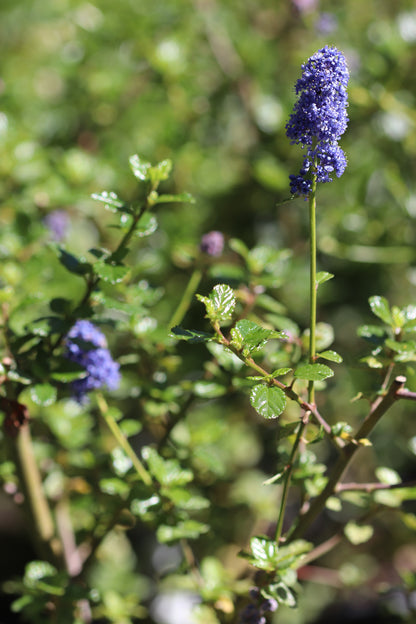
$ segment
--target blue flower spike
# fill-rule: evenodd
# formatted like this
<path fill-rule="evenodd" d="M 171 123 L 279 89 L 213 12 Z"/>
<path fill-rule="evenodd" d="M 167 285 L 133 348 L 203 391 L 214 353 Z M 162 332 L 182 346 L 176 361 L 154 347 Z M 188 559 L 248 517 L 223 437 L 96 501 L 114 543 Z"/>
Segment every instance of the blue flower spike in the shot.
<path fill-rule="evenodd" d="M 347 109 L 348 103 L 347 87 L 349 79 L 349 73 L 345 57 L 337 48 L 326 46 L 312 56 L 302 67 L 302 75 L 295 85 L 295 90 L 298 98 L 286 127 L 286 134 L 293 144 L 300 144 L 306 151 L 303 165 L 298 175 L 289 175 L 292 195 L 308 196 L 312 187 L 311 179 L 314 174 L 318 183 L 332 181 L 331 174 L 341 177 L 347 164 L 345 154 L 337 143 L 346 129 L 348 121 Z"/>

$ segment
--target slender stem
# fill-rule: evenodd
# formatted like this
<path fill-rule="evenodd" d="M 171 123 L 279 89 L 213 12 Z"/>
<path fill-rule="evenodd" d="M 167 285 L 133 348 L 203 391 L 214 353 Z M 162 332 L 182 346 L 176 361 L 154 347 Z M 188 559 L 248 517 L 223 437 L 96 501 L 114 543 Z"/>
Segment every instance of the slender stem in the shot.
<path fill-rule="evenodd" d="M 141 479 L 146 485 L 151 486 L 152 484 L 152 479 L 151 477 L 132 448 L 127 439 L 120 429 L 117 423 L 109 413 L 108 406 L 103 396 L 97 393 L 97 401 L 100 412 L 102 416 L 117 442 L 131 460 L 134 467 Z"/>
<path fill-rule="evenodd" d="M 169 327 L 170 329 L 180 324 L 182 321 L 191 303 L 194 294 L 201 280 L 202 276 L 202 270 L 196 267 L 193 272 L 186 288 L 183 294 L 179 304 L 170 321 L 169 322 Z"/>
<path fill-rule="evenodd" d="M 316 235 L 316 173 L 312 178 L 312 185 L 309 197 L 309 224 L 310 246 L 310 320 L 309 327 L 310 331 L 309 348 L 309 361 L 312 365 L 315 361 L 316 349 L 316 318 L 317 296 L 316 273 L 316 252 L 317 248 Z M 308 402 L 314 405 L 315 399 L 314 381 L 310 381 L 308 387 Z"/>
<path fill-rule="evenodd" d="M 43 489 L 41 475 L 35 457 L 29 425 L 27 422 L 20 428 L 15 441 L 16 459 L 16 463 L 21 481 L 21 485 L 25 498 L 26 506 L 33 520 L 33 525 L 35 529 L 34 537 L 37 543 L 41 555 L 46 557 L 55 564 L 61 564 L 61 559 L 62 547 L 55 533 L 55 528 L 52 513 Z"/>
<path fill-rule="evenodd" d="M 305 423 L 303 420 L 299 426 L 297 434 L 286 469 L 283 486 L 282 496 L 280 505 L 275 537 L 276 543 L 279 543 L 282 534 L 284 517 L 287 503 L 291 480 L 294 467 L 294 461 L 301 439 L 305 427 Z"/>

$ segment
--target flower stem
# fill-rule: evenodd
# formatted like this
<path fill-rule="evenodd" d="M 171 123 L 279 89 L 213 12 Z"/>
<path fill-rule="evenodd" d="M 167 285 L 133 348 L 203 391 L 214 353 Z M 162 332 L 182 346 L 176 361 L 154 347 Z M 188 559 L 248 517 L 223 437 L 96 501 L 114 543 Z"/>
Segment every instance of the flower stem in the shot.
<path fill-rule="evenodd" d="M 179 304 L 171 319 L 169 323 L 169 329 L 170 329 L 180 324 L 184 317 L 191 303 L 194 294 L 201 280 L 202 276 L 202 270 L 198 268 L 195 268 L 194 272 L 193 272 Z"/>
<path fill-rule="evenodd" d="M 145 485 L 152 486 L 152 479 L 149 474 L 132 448 L 127 439 L 120 429 L 117 423 L 109 413 L 108 406 L 104 398 L 101 394 L 97 393 L 97 401 L 100 412 L 108 427 L 116 440 L 120 446 L 125 452 L 130 459 L 136 471 Z"/>
<path fill-rule="evenodd" d="M 309 196 L 309 211 L 310 257 L 310 321 L 309 325 L 310 330 L 309 351 L 309 363 L 313 364 L 315 360 L 316 350 L 316 318 L 317 296 L 316 273 L 316 252 L 317 248 L 316 239 L 316 173 L 312 179 L 312 184 Z M 308 387 L 308 402 L 313 405 L 315 401 L 315 395 L 314 382 L 310 381 Z"/>

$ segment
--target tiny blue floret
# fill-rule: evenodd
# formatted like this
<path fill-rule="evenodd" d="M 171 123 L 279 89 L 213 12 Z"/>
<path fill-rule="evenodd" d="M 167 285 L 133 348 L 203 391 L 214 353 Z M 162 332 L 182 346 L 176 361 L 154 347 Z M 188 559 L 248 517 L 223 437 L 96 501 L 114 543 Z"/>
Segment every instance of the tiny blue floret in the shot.
<path fill-rule="evenodd" d="M 66 347 L 65 356 L 70 360 L 79 364 L 85 369 L 86 373 L 85 377 L 75 380 L 72 384 L 72 389 L 74 394 L 74 398 L 80 403 L 85 403 L 88 393 L 93 390 L 105 386 L 110 390 L 114 390 L 118 388 L 120 381 L 119 364 L 114 361 L 107 347 L 107 343 L 105 337 L 99 329 L 89 321 L 85 320 L 78 320 L 68 333 L 66 339 Z"/>
<path fill-rule="evenodd" d="M 349 77 L 349 73 L 344 55 L 334 47 L 325 46 L 311 57 L 302 67 L 303 72 L 295 87 L 298 98 L 286 127 L 286 133 L 292 143 L 299 144 L 306 149 L 303 165 L 298 175 L 290 175 L 291 193 L 307 196 L 311 189 L 311 178 L 314 173 L 318 182 L 332 181 L 331 174 L 341 177 L 347 164 L 344 152 L 338 145 L 338 141 L 347 128 L 348 118 L 346 110 L 348 104 L 347 88 Z"/>

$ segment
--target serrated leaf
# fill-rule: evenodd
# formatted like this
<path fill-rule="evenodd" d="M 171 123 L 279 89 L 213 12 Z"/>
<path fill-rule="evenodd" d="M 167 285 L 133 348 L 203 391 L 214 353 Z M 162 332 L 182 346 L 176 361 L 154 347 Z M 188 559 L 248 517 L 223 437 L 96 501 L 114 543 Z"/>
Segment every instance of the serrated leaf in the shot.
<path fill-rule="evenodd" d="M 232 289 L 227 284 L 218 284 L 213 289 L 208 297 L 197 295 L 197 298 L 205 305 L 207 314 L 205 315 L 213 322 L 224 322 L 230 320 L 232 317 L 236 303 L 236 298 Z"/>
<path fill-rule="evenodd" d="M 104 281 L 114 284 L 121 282 L 127 275 L 130 271 L 130 268 L 124 265 L 120 264 L 112 264 L 104 262 L 99 261 L 93 265 L 95 273 Z"/>
<path fill-rule="evenodd" d="M 179 326 L 175 326 L 171 331 L 174 337 L 193 343 L 207 342 L 213 340 L 214 336 L 205 332 L 194 330 L 185 329 Z"/>
<path fill-rule="evenodd" d="M 290 608 L 295 608 L 297 605 L 297 601 L 296 596 L 288 586 L 284 582 L 280 582 L 275 584 L 270 584 L 267 589 L 267 597 L 275 598 L 279 604 L 283 604 Z"/>
<path fill-rule="evenodd" d="M 211 505 L 207 499 L 192 492 L 187 489 L 181 488 L 170 488 L 167 490 L 163 489 L 162 493 L 174 503 L 175 507 L 189 511 L 197 511 L 208 508 Z"/>
<path fill-rule="evenodd" d="M 237 350 L 247 350 L 248 353 L 261 349 L 266 343 L 269 338 L 280 338 L 282 334 L 273 330 L 267 329 L 260 326 L 254 322 L 246 319 L 244 319 L 237 322 L 235 326 L 231 331 L 231 343 Z"/>
<path fill-rule="evenodd" d="M 289 568 L 295 569 L 301 565 L 302 561 L 303 555 L 311 550 L 312 545 L 304 540 L 297 540 L 286 546 L 280 546 L 273 540 L 267 537 L 255 536 L 250 541 L 251 554 L 243 553 L 241 554 L 249 560 L 252 564 L 261 569 L 273 571 Z"/>
<path fill-rule="evenodd" d="M 267 419 L 277 418 L 284 410 L 286 405 L 286 396 L 283 391 L 283 390 L 274 386 L 270 386 L 259 384 L 252 388 L 250 395 L 250 403 L 257 413 Z"/>
<path fill-rule="evenodd" d="M 368 525 L 359 525 L 350 520 L 344 528 L 344 532 L 347 538 L 352 544 L 357 545 L 367 542 L 373 536 L 374 530 L 372 526 Z"/>
<path fill-rule="evenodd" d="M 195 199 L 189 192 L 184 192 L 179 194 L 162 194 L 157 196 L 154 200 L 153 204 L 168 203 L 188 203 L 195 204 Z"/>
<path fill-rule="evenodd" d="M 340 355 L 336 352 L 332 350 L 326 350 L 324 351 L 316 354 L 317 357 L 338 363 L 341 363 L 343 360 L 342 356 Z"/>
<path fill-rule="evenodd" d="M 37 384 L 31 387 L 29 392 L 32 400 L 35 403 L 42 406 L 48 406 L 53 404 L 56 400 L 57 395 L 57 391 L 55 387 L 49 384 Z"/>
<path fill-rule="evenodd" d="M 294 374 L 295 378 L 311 381 L 321 381 L 333 376 L 334 372 L 327 366 L 323 364 L 316 363 L 314 364 L 305 364 L 300 366 L 295 369 Z"/>
<path fill-rule="evenodd" d="M 149 180 L 149 171 L 151 168 L 151 163 L 143 160 L 136 154 L 129 158 L 129 162 L 134 175 L 139 179 L 143 181 Z"/>
<path fill-rule="evenodd" d="M 316 275 L 316 285 L 319 285 L 324 283 L 327 281 L 328 281 L 334 277 L 334 275 L 328 272 L 322 271 L 323 272 L 318 272 Z"/>
<path fill-rule="evenodd" d="M 371 296 L 369 300 L 370 307 L 373 313 L 385 323 L 392 326 L 393 320 L 391 314 L 390 307 L 387 300 L 381 296 Z"/>

